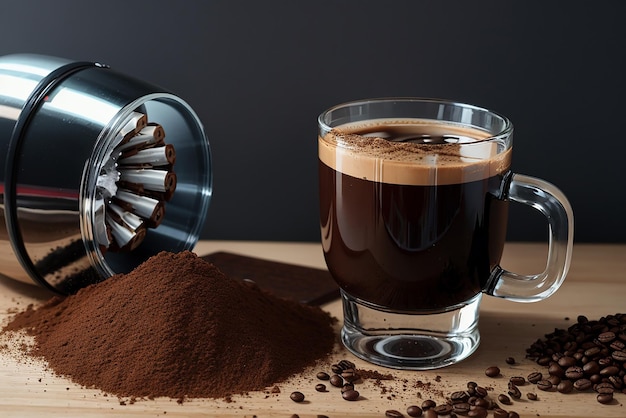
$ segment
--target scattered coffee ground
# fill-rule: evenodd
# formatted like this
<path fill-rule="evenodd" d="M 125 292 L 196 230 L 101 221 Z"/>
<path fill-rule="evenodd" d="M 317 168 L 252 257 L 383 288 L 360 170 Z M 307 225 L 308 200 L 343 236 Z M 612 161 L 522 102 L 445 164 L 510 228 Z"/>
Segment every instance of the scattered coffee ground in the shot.
<path fill-rule="evenodd" d="M 24 330 L 34 337 L 34 345 L 28 349 L 29 354 L 44 359 L 53 371 L 83 386 L 95 388 L 122 397 L 221 398 L 233 394 L 263 389 L 302 371 L 330 353 L 335 343 L 332 318 L 321 309 L 278 298 L 261 290 L 253 284 L 230 279 L 212 264 L 187 251 L 179 253 L 162 252 L 152 257 L 128 274 L 114 276 L 65 298 L 54 297 L 38 309 L 32 306 L 14 316 L 3 332 Z"/>

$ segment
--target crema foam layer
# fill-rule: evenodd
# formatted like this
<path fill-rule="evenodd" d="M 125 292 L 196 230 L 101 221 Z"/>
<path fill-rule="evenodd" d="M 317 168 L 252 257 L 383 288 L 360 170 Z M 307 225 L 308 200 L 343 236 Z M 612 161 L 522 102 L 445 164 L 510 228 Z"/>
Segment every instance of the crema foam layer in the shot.
<path fill-rule="evenodd" d="M 491 137 L 489 133 L 478 129 L 445 122 L 419 119 L 378 119 L 338 126 L 322 137 L 318 138 L 319 159 L 326 165 L 338 172 L 357 178 L 378 182 L 409 185 L 428 185 L 457 184 L 480 180 L 503 174 L 509 169 L 511 161 L 511 148 L 506 149 L 501 142 L 487 139 Z"/>

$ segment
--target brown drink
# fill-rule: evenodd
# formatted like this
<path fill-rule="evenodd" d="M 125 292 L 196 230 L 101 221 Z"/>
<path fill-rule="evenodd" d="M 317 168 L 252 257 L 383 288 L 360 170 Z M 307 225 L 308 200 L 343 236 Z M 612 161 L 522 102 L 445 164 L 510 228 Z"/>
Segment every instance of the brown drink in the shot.
<path fill-rule="evenodd" d="M 319 168 L 322 239 L 326 261 L 333 276 L 345 292 L 358 300 L 394 311 L 429 312 L 447 310 L 470 300 L 484 288 L 493 268 L 499 263 L 506 233 L 508 202 L 500 198 L 503 178 L 509 173 L 510 148 L 502 153 L 495 141 L 480 141 L 490 137 L 488 132 L 450 123 L 418 119 L 381 119 L 339 126 L 319 139 Z"/>

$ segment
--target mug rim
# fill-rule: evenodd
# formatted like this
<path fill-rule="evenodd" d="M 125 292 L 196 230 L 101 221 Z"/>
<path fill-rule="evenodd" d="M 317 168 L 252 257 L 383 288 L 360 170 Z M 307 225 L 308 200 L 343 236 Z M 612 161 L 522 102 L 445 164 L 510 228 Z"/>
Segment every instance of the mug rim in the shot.
<path fill-rule="evenodd" d="M 440 104 L 455 106 L 487 113 L 492 115 L 502 120 L 503 124 L 503 128 L 498 132 L 494 133 L 489 133 L 489 136 L 473 143 L 482 143 L 492 141 L 497 141 L 511 136 L 513 131 L 513 123 L 509 118 L 500 113 L 487 108 L 459 101 L 447 99 L 424 97 L 400 96 L 385 97 L 361 99 L 343 102 L 326 109 L 318 117 L 318 128 L 327 132 L 331 131 L 334 127 L 328 125 L 324 120 L 326 115 L 334 111 L 344 108 L 367 104 L 390 102 L 414 102 Z M 468 125 L 461 122 L 452 122 L 464 125 Z M 439 144 L 443 146 L 448 144 Z"/>

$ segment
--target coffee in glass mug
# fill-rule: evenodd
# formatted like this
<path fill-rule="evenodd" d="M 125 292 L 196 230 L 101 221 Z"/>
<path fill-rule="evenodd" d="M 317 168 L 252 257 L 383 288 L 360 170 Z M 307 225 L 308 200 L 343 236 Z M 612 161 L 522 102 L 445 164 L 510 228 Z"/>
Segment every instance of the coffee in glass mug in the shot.
<path fill-rule="evenodd" d="M 457 362 L 473 353 L 479 344 L 478 309 L 482 293 L 519 301 L 536 301 L 547 297 L 559 287 L 569 268 L 573 235 L 573 215 L 567 199 L 556 187 L 544 181 L 510 172 L 513 126 L 506 117 L 479 107 L 435 99 L 393 98 L 361 101 L 335 106 L 320 115 L 318 145 L 321 238 L 327 267 L 341 289 L 344 311 L 343 344 L 359 357 L 384 366 L 412 369 L 432 369 Z M 525 276 L 506 271 L 499 266 L 505 242 L 510 201 L 529 204 L 543 212 L 549 221 L 551 246 L 546 270 L 539 275 Z"/>

